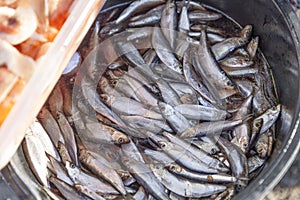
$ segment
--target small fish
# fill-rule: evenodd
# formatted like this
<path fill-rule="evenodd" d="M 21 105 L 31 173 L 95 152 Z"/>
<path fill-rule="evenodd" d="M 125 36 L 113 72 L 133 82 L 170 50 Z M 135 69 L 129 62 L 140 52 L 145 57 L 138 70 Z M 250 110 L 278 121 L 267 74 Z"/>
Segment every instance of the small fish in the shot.
<path fill-rule="evenodd" d="M 207 43 L 206 33 L 203 31 L 200 38 L 200 45 L 197 51 L 197 56 L 195 60 L 196 62 L 195 69 L 199 76 L 203 77 L 203 80 L 208 88 L 208 89 L 213 95 L 216 99 L 224 99 L 236 93 L 237 92 L 235 87 L 233 83 L 220 68 L 218 64 L 211 54 Z"/>
<path fill-rule="evenodd" d="M 71 186 L 75 185 L 74 184 L 73 182 L 68 175 L 66 169 L 61 164 L 61 163 L 50 155 L 47 155 L 48 159 L 49 159 L 51 164 L 53 168 L 53 170 L 51 172 L 55 174 L 57 178 L 61 180 Z"/>
<path fill-rule="evenodd" d="M 178 25 L 177 12 L 177 6 L 175 2 L 175 0 L 167 0 L 166 6 L 162 12 L 160 24 L 161 30 L 163 34 L 168 41 L 172 50 L 173 49 L 177 46 L 176 45 L 177 29 Z"/>
<path fill-rule="evenodd" d="M 187 33 L 190 29 L 190 24 L 188 14 L 188 9 L 190 2 L 191 1 L 184 1 L 181 10 L 179 19 L 178 26 L 179 31 L 183 33 Z"/>
<path fill-rule="evenodd" d="M 126 144 L 122 144 L 121 146 L 122 152 L 123 152 L 125 156 L 129 157 L 143 163 L 145 163 L 145 162 L 139 150 L 135 144 L 134 144 L 133 140 L 130 140 L 130 142 Z"/>
<path fill-rule="evenodd" d="M 86 200 L 90 198 L 88 198 L 78 193 L 75 188 L 69 185 L 63 181 L 59 179 L 54 177 L 50 177 L 49 181 L 56 187 L 63 196 L 64 198 L 69 199 L 79 200 L 86 199 Z"/>
<path fill-rule="evenodd" d="M 44 106 L 43 106 L 37 117 L 48 134 L 53 143 L 57 148 L 58 146 L 58 142 L 60 142 L 65 143 L 65 141 L 62 134 L 58 124 L 48 109 Z"/>
<path fill-rule="evenodd" d="M 232 56 L 234 57 L 230 57 L 225 59 L 221 61 L 220 62 L 221 65 L 226 67 L 235 68 L 244 68 L 244 67 L 246 68 L 251 66 L 255 63 L 253 61 L 248 58 L 244 56 Z"/>
<path fill-rule="evenodd" d="M 242 151 L 246 153 L 247 151 L 248 153 L 249 148 L 251 133 L 251 128 L 249 123 L 245 123 L 241 125 L 234 128 L 233 130 L 233 134 L 235 137 L 235 142 L 231 141 L 241 148 Z M 250 114 L 252 110 L 251 111 L 253 96 L 251 95 L 240 105 L 237 112 L 233 114 L 234 119 L 240 119 L 246 117 Z"/>
<path fill-rule="evenodd" d="M 263 121 L 262 128 L 261 126 L 260 132 L 261 134 L 265 132 L 276 122 L 279 117 L 281 110 L 281 106 L 280 104 L 276 106 L 269 109 L 264 113 L 260 116 L 254 119 L 254 121 L 256 121 L 262 119 Z"/>
<path fill-rule="evenodd" d="M 163 165 L 159 165 L 155 164 L 157 165 L 150 165 L 151 170 L 152 170 L 155 175 L 163 184 L 166 188 L 175 193 L 181 196 L 187 197 L 190 198 L 198 198 L 205 197 L 224 191 L 228 187 L 221 185 L 211 184 L 207 184 L 192 182 L 186 179 L 180 178 L 175 176 L 166 170 Z"/>
<path fill-rule="evenodd" d="M 86 150 L 82 150 L 81 149 L 79 158 L 82 163 L 97 176 L 103 179 L 109 183 L 117 189 L 122 195 L 126 195 L 126 192 L 122 181 L 120 177 L 117 173 L 111 166 L 109 162 L 103 157 L 99 154 L 96 154 L 92 152 Z"/>
<path fill-rule="evenodd" d="M 172 128 L 176 133 L 180 134 L 191 127 L 191 125 L 189 121 L 179 112 L 176 110 L 170 105 L 163 102 L 159 102 L 158 104 L 159 108 L 160 109 L 163 116 L 168 122 Z"/>
<path fill-rule="evenodd" d="M 165 39 L 161 29 L 157 27 L 155 27 L 153 31 L 152 38 L 152 44 L 158 56 L 164 64 L 173 70 L 179 73 L 180 74 L 182 74 L 182 66 L 174 54 L 174 52 L 171 47 L 167 40 Z"/>
<path fill-rule="evenodd" d="M 119 194 L 119 192 L 110 185 L 107 183 L 101 181 L 95 177 L 88 174 L 84 172 L 75 166 L 70 164 L 69 162 L 66 162 L 66 168 L 68 173 L 70 177 L 73 181 L 75 185 L 77 185 L 86 186 L 90 191 L 92 193 L 95 195 L 104 194 Z"/>
<path fill-rule="evenodd" d="M 223 131 L 231 129 L 242 124 L 246 121 L 250 119 L 247 118 L 246 119 L 230 120 L 211 122 L 203 122 L 195 125 L 185 131 L 180 134 L 180 137 L 184 138 L 193 137 L 200 137 L 206 135 L 217 134 L 222 132 Z"/>
<path fill-rule="evenodd" d="M 139 13 L 144 12 L 156 6 L 158 6 L 165 3 L 165 1 L 163 0 L 138 0 L 134 1 L 121 13 L 116 21 L 117 24 L 119 24 L 124 21 L 128 19 L 132 16 Z"/>
<path fill-rule="evenodd" d="M 63 112 L 63 97 L 62 92 L 59 86 L 57 84 L 54 89 L 50 95 L 50 96 L 48 100 L 48 104 L 49 104 L 50 111 L 55 118 L 57 117 L 58 113 L 59 112 Z"/>
<path fill-rule="evenodd" d="M 126 167 L 139 184 L 145 188 L 155 199 L 162 200 L 168 200 L 168 197 L 165 191 L 164 187 L 158 180 L 151 171 L 151 169 L 146 165 L 133 159 L 131 159 L 123 157 L 122 162 Z"/>
<path fill-rule="evenodd" d="M 229 161 L 231 170 L 234 177 L 238 179 L 237 184 L 241 186 L 242 187 L 246 186 L 248 183 L 247 179 L 248 177 L 248 172 L 249 174 L 248 168 L 247 159 L 244 153 L 235 145 L 231 143 L 227 140 L 221 137 L 214 137 L 214 139 L 220 147 L 227 157 L 228 161 Z"/>
<path fill-rule="evenodd" d="M 149 160 L 149 156 L 151 158 L 150 160 L 151 162 L 149 163 L 161 163 L 166 164 L 175 162 L 175 160 L 171 158 L 166 154 L 162 151 L 157 151 L 149 149 L 145 149 L 143 153 L 148 156 L 147 157 Z"/>
<path fill-rule="evenodd" d="M 255 155 L 248 158 L 248 163 L 249 173 L 252 173 L 253 172 L 264 165 L 266 161 L 266 159 L 265 158 L 261 158 L 257 155 Z"/>
<path fill-rule="evenodd" d="M 258 49 L 259 41 L 259 37 L 256 37 L 250 41 L 247 47 L 247 52 L 248 52 L 251 59 L 253 59 L 256 55 Z"/>
<path fill-rule="evenodd" d="M 177 175 L 187 179 L 201 182 L 216 183 L 233 183 L 237 181 L 237 179 L 236 178 L 226 174 L 201 174 L 190 171 L 187 170 L 175 163 L 171 163 L 166 165 L 166 169 L 167 169 L 171 172 Z"/>
<path fill-rule="evenodd" d="M 47 178 L 48 178 L 47 164 L 48 160 L 46 156 L 45 150 L 42 143 L 39 138 L 31 135 L 25 135 L 25 139 L 22 146 L 23 146 L 23 150 L 27 160 L 28 164 L 29 164 L 32 171 L 37 179 L 42 185 L 47 186 L 48 186 L 48 182 Z"/>
<path fill-rule="evenodd" d="M 167 123 L 161 120 L 152 119 L 141 116 L 129 116 L 121 115 L 120 117 L 131 127 L 137 130 L 141 130 L 141 129 L 153 132 L 169 131 L 172 132 L 173 130 Z"/>
<path fill-rule="evenodd" d="M 58 113 L 57 120 L 58 123 L 60 127 L 65 140 L 65 144 L 69 154 L 70 155 L 73 162 L 74 163 L 78 166 L 79 164 L 77 153 L 77 147 L 75 138 L 75 134 L 72 127 L 70 125 L 63 113 Z"/>
<path fill-rule="evenodd" d="M 187 118 L 190 119 L 199 120 L 210 121 L 214 121 L 225 120 L 228 115 L 228 114 L 226 111 L 214 108 L 202 106 L 203 105 L 196 105 L 184 104 L 180 104 L 182 105 L 175 106 L 174 109 L 178 111 L 182 114 Z"/>
<path fill-rule="evenodd" d="M 73 112 L 72 111 L 72 91 L 70 87 L 67 83 L 66 79 L 63 77 L 59 80 L 58 85 L 60 87 L 63 97 L 63 111 L 66 116 L 72 116 Z"/>
<path fill-rule="evenodd" d="M 83 94 L 90 104 L 94 109 L 94 110 L 107 118 L 113 122 L 120 125 L 125 125 L 119 117 L 114 113 L 101 101 L 100 97 L 97 93 L 95 88 L 92 83 L 91 80 L 88 80 L 88 77 L 86 77 L 82 79 L 82 90 Z"/>
<path fill-rule="evenodd" d="M 136 27 L 145 26 L 154 25 L 157 23 L 159 23 L 161 18 L 162 12 L 165 7 L 165 5 L 160 5 L 148 11 L 147 13 L 133 17 L 129 20 L 132 21 L 127 25 L 131 27 Z"/>
<path fill-rule="evenodd" d="M 172 106 L 175 106 L 181 104 L 180 98 L 176 92 L 170 85 L 167 81 L 162 80 L 164 79 L 160 79 L 156 81 L 156 83 L 161 93 L 162 99 L 163 97 L 164 102 Z"/>
<path fill-rule="evenodd" d="M 222 68 L 226 73 L 228 76 L 233 77 L 249 77 L 257 75 L 259 71 L 257 68 L 248 68 L 240 67 L 242 68 L 238 67 L 234 68 L 228 67 L 222 67 Z"/>
<path fill-rule="evenodd" d="M 111 95 L 103 94 L 102 93 L 101 97 L 104 102 L 109 106 L 110 106 L 113 112 L 116 112 L 120 114 L 127 115 L 135 115 L 142 116 L 148 118 L 161 120 L 163 119 L 162 115 L 156 112 L 146 108 L 145 107 L 144 105 L 138 102 L 126 97 L 115 97 Z"/>
<path fill-rule="evenodd" d="M 253 29 L 251 25 L 248 25 L 244 27 L 244 28 L 241 32 L 241 36 L 239 37 L 235 37 L 229 38 L 220 43 L 218 43 L 212 46 L 211 49 L 212 52 L 216 60 L 218 60 L 218 61 L 225 57 L 231 52 L 240 47 L 246 44 L 247 44 L 250 39 L 252 32 Z"/>
<path fill-rule="evenodd" d="M 176 144 L 166 141 L 159 141 L 158 144 L 163 151 L 169 156 L 173 159 L 177 161 L 176 162 L 190 170 L 205 173 L 218 173 L 218 170 L 215 169 L 208 166 L 203 162 L 202 163 L 201 158 L 198 158 L 193 154 L 186 149 Z"/>

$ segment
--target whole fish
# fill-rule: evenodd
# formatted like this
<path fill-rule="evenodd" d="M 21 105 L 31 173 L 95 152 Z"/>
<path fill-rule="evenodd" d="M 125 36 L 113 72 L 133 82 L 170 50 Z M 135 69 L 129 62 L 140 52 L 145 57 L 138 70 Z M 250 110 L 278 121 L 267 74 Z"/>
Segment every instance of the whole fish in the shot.
<path fill-rule="evenodd" d="M 193 11 L 189 13 L 189 16 L 188 14 L 190 20 L 194 22 L 198 22 L 201 21 L 199 22 L 214 21 L 220 19 L 223 17 L 221 14 L 210 11 L 204 10 L 196 10 L 198 11 Z"/>
<path fill-rule="evenodd" d="M 166 39 L 165 39 L 161 29 L 157 27 L 156 26 L 153 30 L 152 39 L 152 44 L 158 56 L 164 64 L 173 70 L 181 74 L 182 74 L 182 66 L 174 54 L 174 52 L 172 49 L 172 48 Z"/>
<path fill-rule="evenodd" d="M 44 128 L 47 132 L 51 140 L 56 147 L 58 147 L 58 142 L 60 142 L 64 143 L 65 141 L 62 134 L 60 129 L 59 126 L 54 118 L 51 114 L 49 110 L 44 106 L 43 106 L 37 117 L 38 119 L 41 123 Z"/>
<path fill-rule="evenodd" d="M 218 173 L 218 170 L 210 167 L 205 164 L 205 163 L 201 161 L 201 158 L 198 158 L 193 154 L 184 148 L 176 144 L 170 142 L 164 141 L 160 141 L 158 144 L 162 150 L 178 163 L 188 169 L 199 172 L 210 173 Z"/>
<path fill-rule="evenodd" d="M 177 175 L 187 179 L 201 182 L 216 183 L 233 183 L 237 181 L 237 179 L 236 178 L 226 174 L 201 174 L 190 171 L 187 170 L 175 163 L 171 163 L 166 165 L 166 169 L 167 169 L 171 172 Z"/>
<path fill-rule="evenodd" d="M 176 6 L 175 0 L 167 0 L 166 6 L 162 12 L 161 17 L 160 26 L 163 34 L 168 41 L 172 50 L 173 49 L 177 46 L 176 45 L 177 29 L 178 25 L 177 8 L 177 4 Z"/>
<path fill-rule="evenodd" d="M 126 97 L 115 97 L 111 95 L 102 94 L 101 97 L 104 102 L 111 107 L 112 111 L 115 112 L 125 115 L 135 115 L 142 116 L 148 118 L 156 119 L 161 120 L 163 119 L 162 115 L 156 112 L 146 108 L 144 105 L 138 102 Z"/>
<path fill-rule="evenodd" d="M 241 32 L 241 36 L 239 37 L 235 37 L 229 38 L 220 43 L 218 43 L 212 46 L 211 49 L 212 52 L 215 57 L 216 60 L 220 60 L 226 56 L 231 52 L 240 47 L 248 43 L 250 39 L 252 33 L 252 29 L 253 29 L 251 25 L 248 25 L 244 27 L 244 28 Z"/>
<path fill-rule="evenodd" d="M 77 185 L 86 186 L 90 191 L 92 193 L 97 196 L 98 194 L 98 196 L 106 194 L 119 194 L 119 192 L 110 185 L 107 183 L 101 181 L 95 177 L 88 174 L 84 172 L 75 166 L 70 164 L 69 162 L 66 162 L 66 168 L 68 173 L 70 177 L 73 181 L 75 185 Z"/>
<path fill-rule="evenodd" d="M 122 162 L 126 167 L 139 184 L 143 186 L 152 196 L 159 200 L 167 200 L 168 198 L 167 194 L 166 194 L 164 186 L 161 184 L 151 171 L 151 169 L 146 165 L 140 162 L 133 159 L 125 158 L 126 157 L 122 158 Z"/>
<path fill-rule="evenodd" d="M 136 27 L 145 26 L 154 25 L 157 23 L 159 23 L 162 15 L 162 12 L 165 7 L 165 5 L 160 5 L 148 11 L 147 13 L 133 17 L 129 20 L 132 21 L 127 25 L 131 27 Z"/>
<path fill-rule="evenodd" d="M 211 156 L 199 148 L 197 148 L 178 137 L 176 137 L 176 136 L 166 132 L 163 132 L 163 135 L 171 141 L 169 142 L 171 142 L 182 147 L 187 151 L 194 155 L 194 156 L 200 160 L 208 166 L 219 171 L 219 172 L 223 172 L 225 173 L 229 171 L 227 167 L 220 161 L 212 156 Z"/>
<path fill-rule="evenodd" d="M 126 20 L 135 14 L 139 13 L 144 12 L 156 6 L 158 6 L 165 3 L 165 1 L 163 0 L 135 0 L 121 13 L 116 21 L 117 25 L 118 24 Z"/>
<path fill-rule="evenodd" d="M 164 118 L 166 119 L 172 128 L 176 133 L 180 134 L 191 127 L 190 123 L 182 114 L 177 111 L 171 106 L 170 105 L 163 102 L 159 102 L 158 105 Z"/>
<path fill-rule="evenodd" d="M 179 195 L 190 198 L 198 198 L 205 197 L 224 191 L 228 187 L 221 185 L 207 184 L 192 182 L 188 180 L 177 177 L 172 174 L 165 169 L 163 165 L 150 165 L 151 169 L 155 175 L 164 185 L 167 188 L 171 191 Z"/>
<path fill-rule="evenodd" d="M 72 127 L 70 125 L 63 113 L 58 113 L 57 120 L 58 123 L 61 129 L 65 140 L 65 144 L 69 154 L 70 155 L 73 162 L 74 163 L 78 166 L 79 164 L 77 153 L 77 147 L 75 138 L 75 134 Z"/>
<path fill-rule="evenodd" d="M 126 192 L 122 181 L 120 177 L 117 173 L 111 166 L 109 162 L 105 158 L 98 154 L 93 153 L 86 150 L 82 150 L 81 149 L 79 158 L 82 163 L 96 175 L 105 180 L 117 189 L 120 193 L 121 194 L 125 196 Z"/>
<path fill-rule="evenodd" d="M 205 84 L 216 99 L 224 99 L 236 93 L 237 92 L 233 83 L 220 68 L 217 63 L 216 61 L 211 54 L 207 43 L 207 39 L 206 34 L 203 30 L 200 39 L 200 45 L 197 52 L 195 60 L 197 64 L 196 63 L 195 69 L 199 76 L 203 77 Z"/>
<path fill-rule="evenodd" d="M 196 105 L 180 104 L 182 105 L 175 106 L 174 109 L 178 111 L 187 118 L 190 119 L 198 120 L 211 121 L 217 121 L 227 119 L 225 118 L 229 115 L 228 114 L 226 111 L 214 108 L 202 106 L 203 105 Z"/>
<path fill-rule="evenodd" d="M 249 119 L 247 117 L 246 119 L 230 120 L 211 122 L 204 122 L 197 124 L 186 130 L 180 134 L 180 137 L 184 138 L 193 137 L 200 137 L 206 135 L 217 134 L 222 132 L 223 131 L 231 129 L 242 124 Z"/>

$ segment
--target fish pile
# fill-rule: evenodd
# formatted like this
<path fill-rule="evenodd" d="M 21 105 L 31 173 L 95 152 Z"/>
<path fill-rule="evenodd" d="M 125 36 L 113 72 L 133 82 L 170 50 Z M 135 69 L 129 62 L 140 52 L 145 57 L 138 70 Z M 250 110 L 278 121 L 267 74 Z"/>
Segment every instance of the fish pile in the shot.
<path fill-rule="evenodd" d="M 278 102 L 269 65 L 258 48 L 259 38 L 252 36 L 252 25 L 240 27 L 223 14 L 207 6 L 191 1 L 138 0 L 101 12 L 83 43 L 72 59 L 66 72 L 61 78 L 27 134 L 23 143 L 23 150 L 31 170 L 46 193 L 52 197 L 70 199 L 187 199 L 230 199 L 249 184 L 251 180 L 260 172 L 266 161 L 272 153 L 276 132 L 275 126 L 281 111 L 281 106 Z"/>
<path fill-rule="evenodd" d="M 26 84 L 34 73 L 39 58 L 44 55 L 61 28 L 68 15 L 68 11 L 74 0 L 2 0 L 0 2 L 0 67 L 0 125 L 2 124 L 23 90 Z"/>

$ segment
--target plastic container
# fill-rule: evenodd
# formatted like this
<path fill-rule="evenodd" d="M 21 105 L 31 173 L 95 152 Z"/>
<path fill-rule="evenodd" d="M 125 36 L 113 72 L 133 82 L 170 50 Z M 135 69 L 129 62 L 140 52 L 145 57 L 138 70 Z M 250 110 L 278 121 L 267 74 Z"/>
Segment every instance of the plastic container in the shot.
<path fill-rule="evenodd" d="M 254 24 L 254 35 L 259 35 L 261 40 L 260 47 L 269 62 L 272 69 L 277 86 L 278 95 L 283 108 L 281 117 L 277 127 L 277 139 L 275 145 L 274 152 L 258 176 L 252 180 L 247 188 L 235 196 L 234 199 L 253 200 L 263 199 L 281 179 L 289 168 L 298 153 L 300 146 L 300 134 L 299 129 L 300 115 L 300 34 L 300 24 L 295 14 L 287 1 L 277 0 L 268 1 L 260 0 L 245 1 L 237 0 L 202 0 L 201 2 L 208 4 L 222 11 L 237 21 L 241 25 Z M 121 3 L 127 2 L 123 0 L 111 0 L 106 3 L 105 8 Z"/>
<path fill-rule="evenodd" d="M 18 100 L 0 128 L 0 148 L 1 152 L 0 159 L 0 170 L 8 163 L 20 144 L 24 136 L 26 128 L 30 125 L 32 121 L 38 113 L 44 103 L 61 75 L 68 62 L 80 44 L 93 22 L 104 3 L 106 0 L 90 0 L 88 1 L 74 1 L 70 14 L 50 47 L 43 58 L 38 63 L 36 70 L 22 92 Z"/>

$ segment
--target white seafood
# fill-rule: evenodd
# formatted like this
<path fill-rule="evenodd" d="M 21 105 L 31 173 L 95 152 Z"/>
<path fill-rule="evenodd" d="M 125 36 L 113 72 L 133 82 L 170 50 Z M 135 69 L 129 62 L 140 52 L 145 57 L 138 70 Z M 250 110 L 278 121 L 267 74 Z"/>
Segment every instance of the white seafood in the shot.
<path fill-rule="evenodd" d="M 26 82 L 30 79 L 31 75 L 32 75 L 36 65 L 33 59 L 27 56 L 22 54 L 14 47 L 12 45 L 5 41 L 0 39 L 0 66 L 5 65 L 11 72 L 20 77 Z"/>
<path fill-rule="evenodd" d="M 34 33 L 36 29 L 38 24 L 36 15 L 32 7 L 24 5 L 25 6 L 19 6 L 15 9 L 8 7 L 4 6 L 0 7 L 0 38 L 5 40 L 14 45 L 20 44 L 26 40 Z"/>

